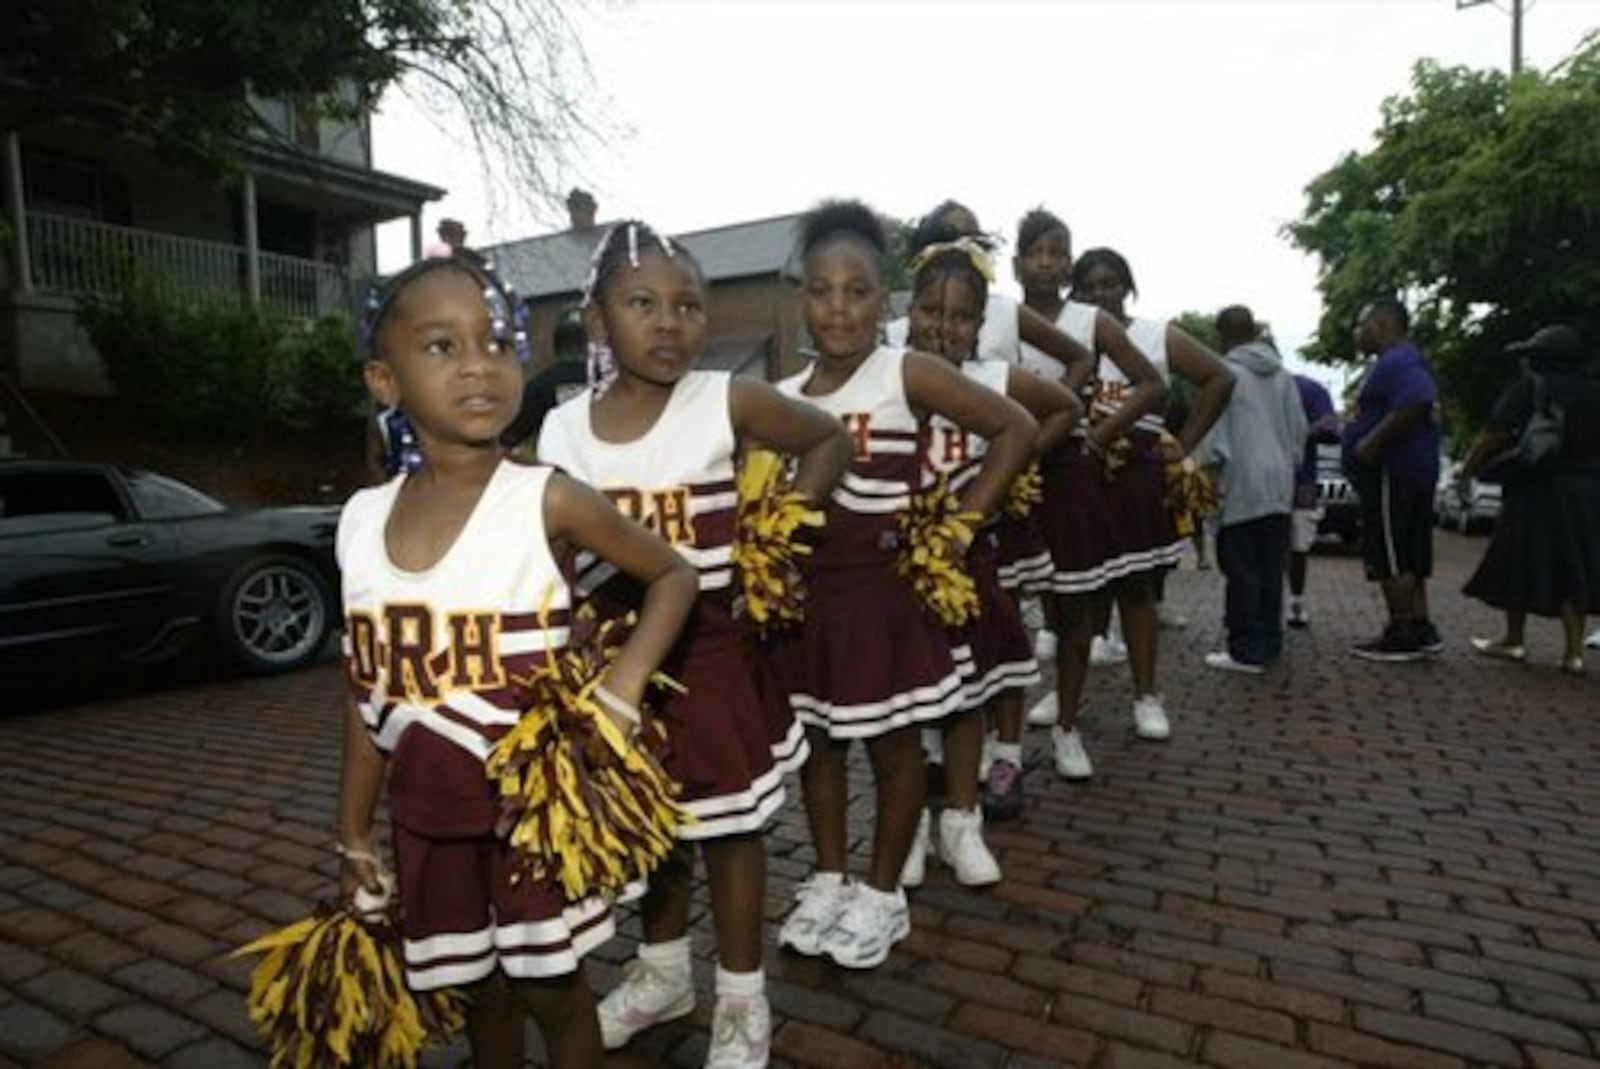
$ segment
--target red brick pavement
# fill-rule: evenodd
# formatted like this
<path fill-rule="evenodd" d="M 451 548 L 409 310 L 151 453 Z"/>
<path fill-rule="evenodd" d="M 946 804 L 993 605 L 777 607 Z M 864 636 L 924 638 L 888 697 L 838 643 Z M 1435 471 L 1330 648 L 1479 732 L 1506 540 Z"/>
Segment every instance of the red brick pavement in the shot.
<path fill-rule="evenodd" d="M 1464 639 L 1493 628 L 1492 614 L 1455 593 L 1484 542 L 1443 535 L 1434 611 L 1451 644 L 1441 663 L 1377 667 L 1348 658 L 1344 646 L 1376 627 L 1378 604 L 1352 557 L 1320 557 L 1313 563 L 1313 629 L 1290 636 L 1285 666 L 1258 679 L 1208 673 L 1199 658 L 1219 637 L 1220 581 L 1214 572 L 1177 572 L 1171 597 L 1195 622 L 1165 636 L 1164 687 L 1176 737 L 1164 746 L 1133 739 L 1123 672 L 1096 672 L 1084 729 L 1099 775 L 1083 786 L 1054 780 L 1043 733 L 1029 738 L 1028 804 L 1022 821 L 989 829 L 1008 878 L 988 893 L 961 890 L 939 866 L 914 898 L 914 933 L 879 971 L 858 975 L 783 954 L 769 957 L 776 1065 L 827 1066 L 1329 1067 L 1362 1065 L 1416 1069 L 1600 1066 L 1600 690 L 1555 672 L 1556 628 L 1537 622 L 1531 632 L 1538 667 L 1475 660 Z M 338 759 L 338 674 L 332 664 L 284 679 L 205 684 L 0 720 L 0 1066 L 111 1067 L 158 1065 L 211 1069 L 263 1064 L 241 1006 L 246 967 L 222 957 L 231 946 L 301 914 L 330 887 L 329 832 Z M 772 830 L 769 917 L 776 924 L 811 861 L 797 801 Z M 705 1048 L 709 998 L 690 1019 L 641 1038 L 616 1065 L 698 1065 Z M 608 986 L 633 945 L 625 937 L 605 948 L 591 975 Z M 856 856 L 863 855 L 870 794 L 858 770 Z M 710 987 L 708 921 L 697 917 L 701 989 Z M 458 1065 L 459 1048 L 429 1060 Z"/>

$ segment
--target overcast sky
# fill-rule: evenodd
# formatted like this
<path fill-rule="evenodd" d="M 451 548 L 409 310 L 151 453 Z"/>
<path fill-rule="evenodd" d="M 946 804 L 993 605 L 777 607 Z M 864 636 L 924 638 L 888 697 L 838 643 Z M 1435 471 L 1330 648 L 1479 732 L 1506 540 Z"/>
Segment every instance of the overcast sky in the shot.
<path fill-rule="evenodd" d="M 948 196 L 964 201 L 1009 242 L 1021 213 L 1042 203 L 1072 225 L 1076 250 L 1108 244 L 1128 256 L 1141 291 L 1133 312 L 1157 318 L 1242 301 L 1273 324 L 1281 348 L 1292 353 L 1316 327 L 1315 263 L 1286 244 L 1279 229 L 1304 209 L 1303 186 L 1348 151 L 1368 148 L 1384 97 L 1405 91 L 1416 59 L 1504 69 L 1510 55 L 1510 0 L 1457 10 L 1457 0 L 1037 0 L 1019 3 L 892 0 L 712 0 L 698 3 L 640 0 L 579 14 L 604 116 L 617 134 L 568 179 L 594 192 L 603 219 L 632 214 L 675 233 L 803 210 L 824 196 L 852 195 L 895 217 L 914 218 Z M 449 194 L 425 214 L 426 234 L 445 215 L 463 218 L 476 245 L 564 227 L 561 204 L 492 203 L 470 148 L 453 145 L 397 95 L 374 122 L 376 166 L 448 188 Z M 1529 66 L 1550 67 L 1600 21 L 1600 0 L 1530 0 L 1525 4 L 1524 55 Z M 380 267 L 392 271 L 409 255 L 408 229 L 402 222 L 380 233 Z"/>

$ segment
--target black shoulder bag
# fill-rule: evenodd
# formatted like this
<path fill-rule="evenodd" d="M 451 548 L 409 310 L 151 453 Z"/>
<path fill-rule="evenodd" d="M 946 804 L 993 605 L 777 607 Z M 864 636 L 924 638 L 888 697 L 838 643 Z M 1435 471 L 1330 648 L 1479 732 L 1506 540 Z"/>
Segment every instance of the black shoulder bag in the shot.
<path fill-rule="evenodd" d="M 1562 449 L 1562 439 L 1565 413 L 1564 406 L 1550 403 L 1544 376 L 1529 373 L 1534 382 L 1533 410 L 1515 441 L 1504 450 L 1485 461 L 1476 474 L 1481 480 L 1506 484 L 1518 484 L 1552 473 L 1558 464 Z"/>

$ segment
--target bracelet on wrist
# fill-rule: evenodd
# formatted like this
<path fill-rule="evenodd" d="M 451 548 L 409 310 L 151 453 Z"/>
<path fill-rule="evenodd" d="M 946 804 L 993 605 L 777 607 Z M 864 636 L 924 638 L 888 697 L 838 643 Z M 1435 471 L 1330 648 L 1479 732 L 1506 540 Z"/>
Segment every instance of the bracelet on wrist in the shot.
<path fill-rule="evenodd" d="M 633 735 L 638 733 L 642 723 L 642 713 L 638 707 L 622 699 L 602 684 L 597 684 L 593 694 L 605 708 L 627 722 Z"/>

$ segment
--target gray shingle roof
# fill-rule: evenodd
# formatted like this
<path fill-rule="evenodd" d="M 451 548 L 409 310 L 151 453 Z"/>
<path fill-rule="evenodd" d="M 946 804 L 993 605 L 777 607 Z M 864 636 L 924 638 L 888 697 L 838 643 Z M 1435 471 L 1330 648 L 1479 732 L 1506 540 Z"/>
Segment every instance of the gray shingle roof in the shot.
<path fill-rule="evenodd" d="M 797 213 L 670 236 L 690 248 L 709 283 L 753 276 L 783 273 L 793 276 L 798 260 L 797 224 L 800 217 Z M 591 230 L 565 231 L 483 247 L 477 250 L 492 261 L 503 278 L 523 297 L 533 299 L 580 292 L 593 249 L 609 224 L 603 224 Z"/>

